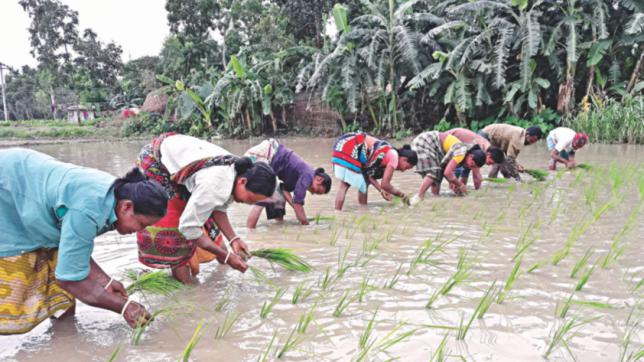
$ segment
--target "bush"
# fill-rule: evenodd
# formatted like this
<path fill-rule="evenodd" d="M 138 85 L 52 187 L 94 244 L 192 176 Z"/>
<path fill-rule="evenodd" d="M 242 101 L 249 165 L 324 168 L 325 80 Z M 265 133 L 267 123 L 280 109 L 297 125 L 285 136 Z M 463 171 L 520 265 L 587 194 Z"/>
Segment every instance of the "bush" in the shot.
<path fill-rule="evenodd" d="M 576 117 L 566 120 L 565 125 L 570 127 L 579 132 L 587 132 L 592 142 L 624 143 L 644 143 L 644 97 L 630 97 L 625 99 L 621 102 L 617 100 L 610 99 L 604 103 L 597 99 L 588 111 L 579 113 Z"/>

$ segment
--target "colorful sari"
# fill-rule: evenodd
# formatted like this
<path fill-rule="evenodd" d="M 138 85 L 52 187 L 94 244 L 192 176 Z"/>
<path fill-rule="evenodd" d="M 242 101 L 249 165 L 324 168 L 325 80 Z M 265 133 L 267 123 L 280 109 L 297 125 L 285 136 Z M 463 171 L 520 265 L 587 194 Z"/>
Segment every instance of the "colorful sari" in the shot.
<path fill-rule="evenodd" d="M 367 133 L 348 133 L 338 138 L 333 148 L 332 161 L 336 177 L 349 184 L 354 187 L 358 188 L 360 192 L 365 193 L 368 186 L 368 178 L 369 176 L 375 179 L 381 179 L 384 174 L 384 168 L 381 164 L 388 151 L 392 149 L 391 145 L 387 142 L 383 140 L 377 140 L 371 147 L 366 143 Z"/>
<path fill-rule="evenodd" d="M 194 276 L 199 272 L 199 263 L 212 261 L 216 256 L 196 246 L 196 240 L 187 240 L 178 230 L 180 218 L 190 196 L 189 192 L 181 183 L 198 171 L 208 167 L 231 165 L 237 159 L 232 154 L 197 160 L 187 165 L 172 175 L 167 170 L 160 161 L 161 157 L 160 149 L 163 140 L 175 133 L 165 133 L 154 139 L 151 144 L 144 146 L 138 157 L 137 164 L 147 178 L 155 180 L 162 184 L 170 196 L 166 216 L 154 225 L 148 227 L 144 230 L 137 233 L 137 240 L 140 262 L 147 266 L 154 268 L 175 268 L 188 264 L 191 268 Z M 204 223 L 204 230 L 217 247 L 222 245 L 222 237 L 212 216 Z"/>
<path fill-rule="evenodd" d="M 75 305 L 74 297 L 58 286 L 54 274 L 57 258 L 57 249 L 40 249 L 15 256 L 0 258 L 0 335 L 19 334 L 25 333 L 31 330 L 45 319 L 54 316 L 60 315 Z"/>

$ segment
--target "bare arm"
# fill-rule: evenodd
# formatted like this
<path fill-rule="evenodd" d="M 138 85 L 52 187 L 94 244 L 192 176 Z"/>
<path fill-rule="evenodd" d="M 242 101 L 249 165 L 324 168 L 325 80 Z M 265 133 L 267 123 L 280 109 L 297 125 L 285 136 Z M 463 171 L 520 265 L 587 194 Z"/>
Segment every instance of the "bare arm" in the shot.
<path fill-rule="evenodd" d="M 396 189 L 391 183 L 392 178 L 395 170 L 395 168 L 389 165 L 387 166 L 386 166 L 384 174 L 381 183 L 381 188 L 385 191 L 396 196 L 403 197 L 405 196 L 404 193 Z"/>
<path fill-rule="evenodd" d="M 285 199 L 288 203 L 294 210 L 297 218 L 299 222 L 303 225 L 307 225 L 309 224 L 303 205 L 294 203 L 293 200 L 291 193 L 287 191 L 283 192 Z"/>
<path fill-rule="evenodd" d="M 482 182 L 482 178 L 481 173 L 479 168 L 476 168 L 472 170 L 471 171 L 473 179 L 474 186 L 476 190 L 480 189 Z M 462 183 L 466 185 L 467 181 L 467 179 L 464 179 L 466 180 Z"/>
<path fill-rule="evenodd" d="M 237 254 L 231 253 L 228 256 L 228 250 L 224 248 L 217 246 L 205 233 L 197 239 L 197 245 L 201 248 L 215 255 L 219 263 L 223 264 L 227 264 L 237 270 L 241 271 L 242 273 L 246 271 L 248 265 Z"/>
<path fill-rule="evenodd" d="M 115 293 L 109 292 L 104 288 L 110 279 L 92 259 L 90 262 L 90 273 L 85 279 L 78 281 L 68 281 L 57 279 L 57 284 L 63 289 L 86 304 L 103 309 L 105 309 L 120 313 L 127 302 L 127 298 L 120 293 Z M 128 306 L 124 314 L 124 318 L 131 327 L 135 327 L 139 323 L 145 324 L 150 320 L 150 315 L 143 306 L 135 302 L 131 302 Z"/>
<path fill-rule="evenodd" d="M 229 241 L 237 236 L 232 227 L 230 223 L 226 213 L 221 211 L 214 211 L 212 214 L 214 220 L 220 230 Z M 251 257 L 250 252 L 247 245 L 241 238 L 236 238 L 232 244 L 233 251 L 238 255 L 245 256 L 243 257 L 249 258 Z"/>
<path fill-rule="evenodd" d="M 567 166 L 569 161 L 560 156 L 559 152 L 555 149 L 553 149 L 551 153 L 551 157 L 558 162 L 560 162 L 566 165 Z"/>
<path fill-rule="evenodd" d="M 418 198 L 423 199 L 428 189 L 433 185 L 434 179 L 428 176 L 425 176 L 422 182 L 418 192 Z"/>
<path fill-rule="evenodd" d="M 450 183 L 452 188 L 458 193 L 466 193 L 466 186 L 457 179 L 454 174 L 455 171 L 458 166 L 457 162 L 451 159 L 443 172 L 444 178 Z"/>

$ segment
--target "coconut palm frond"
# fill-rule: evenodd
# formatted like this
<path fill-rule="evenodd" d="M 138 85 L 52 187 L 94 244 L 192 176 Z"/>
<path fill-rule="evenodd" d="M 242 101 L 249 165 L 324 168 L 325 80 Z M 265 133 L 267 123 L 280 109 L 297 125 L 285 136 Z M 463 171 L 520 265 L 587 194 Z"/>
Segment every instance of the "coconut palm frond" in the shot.
<path fill-rule="evenodd" d="M 467 63 L 471 58 L 482 51 L 481 45 L 484 40 L 488 39 L 491 31 L 489 28 L 476 35 L 464 50 L 459 63 L 461 67 Z"/>
<path fill-rule="evenodd" d="M 444 18 L 435 15 L 431 13 L 416 13 L 412 14 L 411 19 L 416 23 L 425 23 L 441 25 L 445 23 L 445 22 Z"/>
<path fill-rule="evenodd" d="M 387 26 L 387 19 L 381 15 L 371 14 L 366 14 L 357 17 L 351 22 L 352 26 L 367 26 L 367 27 L 371 24 L 376 24 L 383 28 Z"/>
<path fill-rule="evenodd" d="M 469 80 L 465 75 L 461 74 L 458 78 L 455 83 L 455 88 L 454 92 L 455 97 L 455 103 L 459 108 L 460 111 L 465 112 L 471 108 L 472 95 L 470 89 L 471 84 Z"/>
<path fill-rule="evenodd" d="M 475 98 L 475 104 L 477 107 L 482 106 L 488 104 L 492 104 L 492 100 L 487 90 L 487 86 L 485 81 L 483 77 L 476 77 L 476 88 L 477 90 Z"/>
<path fill-rule="evenodd" d="M 472 38 L 467 38 L 462 41 L 449 53 L 446 68 L 449 69 L 455 69 L 454 65 L 459 62 L 462 57 L 463 53 L 469 44 L 472 40 Z"/>
<path fill-rule="evenodd" d="M 533 72 L 531 62 L 532 64 L 532 58 L 528 57 L 527 45 L 522 46 L 522 51 L 520 67 L 520 76 L 521 88 L 522 92 L 525 92 L 530 84 L 531 78 Z"/>

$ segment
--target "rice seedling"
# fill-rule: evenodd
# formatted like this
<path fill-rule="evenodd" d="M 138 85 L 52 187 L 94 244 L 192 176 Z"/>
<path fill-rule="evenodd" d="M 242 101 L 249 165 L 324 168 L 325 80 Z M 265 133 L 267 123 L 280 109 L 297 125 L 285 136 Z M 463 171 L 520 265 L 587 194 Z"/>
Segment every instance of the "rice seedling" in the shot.
<path fill-rule="evenodd" d="M 297 326 L 291 332 L 284 343 L 281 349 L 279 349 L 276 356 L 279 360 L 286 355 L 290 351 L 296 348 L 300 344 L 304 341 L 303 336 L 297 333 Z"/>
<path fill-rule="evenodd" d="M 323 276 L 320 280 L 318 284 L 321 290 L 325 290 L 332 284 L 333 280 L 333 278 L 330 273 L 330 267 L 325 268 L 325 273 Z"/>
<path fill-rule="evenodd" d="M 583 275 L 580 278 L 575 288 L 576 291 L 579 291 L 583 289 L 583 288 L 587 283 L 590 277 L 593 273 L 598 265 L 598 261 L 589 268 L 587 268 Z"/>
<path fill-rule="evenodd" d="M 299 303 L 300 301 L 304 301 L 307 297 L 311 295 L 313 291 L 313 288 L 306 288 L 305 286 L 305 282 L 303 281 L 296 287 L 292 297 L 291 299 L 291 303 L 295 305 Z"/>
<path fill-rule="evenodd" d="M 273 349 L 273 345 L 277 337 L 277 331 L 275 331 L 269 343 L 265 349 L 263 354 L 259 356 L 257 361 L 259 362 L 263 362 L 267 361 L 268 357 L 269 356 L 272 349 Z"/>
<path fill-rule="evenodd" d="M 164 295 L 169 295 L 181 289 L 186 288 L 186 285 L 167 274 L 166 270 L 162 270 L 147 272 L 137 271 L 133 269 L 127 269 L 124 276 L 133 282 L 125 288 L 129 294 L 137 292 Z"/>
<path fill-rule="evenodd" d="M 401 276 L 401 271 L 403 266 L 402 262 L 399 266 L 399 267 L 393 277 L 389 280 L 384 282 L 384 288 L 389 289 L 393 289 L 393 288 L 397 283 L 399 280 Z"/>
<path fill-rule="evenodd" d="M 373 349 L 379 353 L 387 351 L 390 348 L 402 342 L 412 336 L 418 329 L 418 328 L 403 332 L 396 335 L 399 330 L 407 324 L 403 323 L 398 323 L 391 331 L 381 338 L 376 341 L 372 344 Z M 372 348 L 362 350 L 361 355 L 362 355 L 362 359 L 359 358 L 358 361 L 363 359 L 367 356 L 367 352 Z"/>
<path fill-rule="evenodd" d="M 268 285 L 273 287 L 277 287 L 276 286 L 270 278 L 267 277 L 265 273 L 258 268 L 255 267 L 251 265 L 249 265 L 249 269 L 259 286 L 260 285 Z"/>
<path fill-rule="evenodd" d="M 489 309 L 492 304 L 496 298 L 497 293 L 499 292 L 496 286 L 497 280 L 494 280 L 481 299 L 477 308 L 476 319 L 482 319 Z"/>
<path fill-rule="evenodd" d="M 627 234 L 632 231 L 637 224 L 640 207 L 633 207 L 625 224 L 615 236 L 612 241 L 610 247 L 609 251 L 603 259 L 601 265 L 603 269 L 607 268 L 612 260 L 616 260 L 622 255 L 624 251 L 624 247 L 619 244 Z"/>
<path fill-rule="evenodd" d="M 576 359 L 569 347 L 570 340 L 574 337 L 578 335 L 578 329 L 587 324 L 591 323 L 600 317 L 596 317 L 584 319 L 580 319 L 577 317 L 572 317 L 570 320 L 564 321 L 557 326 L 558 323 L 553 326 L 550 335 L 551 336 L 544 357 L 549 358 L 550 354 L 556 350 L 560 345 L 564 346 L 572 358 Z"/>
<path fill-rule="evenodd" d="M 538 181 L 545 181 L 548 175 L 548 171 L 540 169 L 525 169 L 524 172 L 532 177 Z"/>
<path fill-rule="evenodd" d="M 341 316 L 348 307 L 355 299 L 356 298 L 349 298 L 349 290 L 346 290 L 345 292 L 339 301 L 334 310 L 333 315 L 336 318 Z"/>
<path fill-rule="evenodd" d="M 351 249 L 351 242 L 349 242 L 349 243 L 345 248 L 344 253 L 338 253 L 338 257 L 336 279 L 337 279 L 341 278 L 344 274 L 351 266 L 351 264 L 347 264 L 346 261 L 348 255 Z"/>
<path fill-rule="evenodd" d="M 605 303 L 593 301 L 589 301 L 573 300 L 572 303 L 578 305 L 590 307 L 598 309 L 613 309 L 617 308 L 617 307 L 608 303 Z"/>
<path fill-rule="evenodd" d="M 628 362 L 632 361 L 635 362 L 641 360 L 644 356 L 644 349 L 641 348 L 637 351 L 629 351 L 633 336 L 638 334 L 640 321 L 635 321 L 632 325 L 630 321 L 633 316 L 633 313 L 637 307 L 634 307 L 630 312 L 625 324 L 626 328 L 625 332 L 621 340 L 621 347 L 618 362 Z"/>
<path fill-rule="evenodd" d="M 516 262 L 507 279 L 503 288 L 498 295 L 497 300 L 497 304 L 502 304 L 508 292 L 509 292 L 519 275 L 520 265 L 521 267 L 522 257 L 516 261 Z"/>
<path fill-rule="evenodd" d="M 587 163 L 580 163 L 576 165 L 575 168 L 577 168 L 588 171 L 593 169 L 593 166 Z"/>
<path fill-rule="evenodd" d="M 450 351 L 445 348 L 449 334 L 445 334 L 445 335 L 436 349 L 431 355 L 430 358 L 430 362 L 442 362 L 446 361 L 447 356 L 450 354 Z"/>
<path fill-rule="evenodd" d="M 379 309 L 376 309 L 371 319 L 368 323 L 364 331 L 361 333 L 358 345 L 360 350 L 364 350 L 372 346 L 374 342 L 370 339 L 375 325 L 375 319 Z"/>
<path fill-rule="evenodd" d="M 434 291 L 434 292 L 426 304 L 426 309 L 431 309 L 433 304 L 441 295 L 445 295 L 450 292 L 453 287 L 462 283 L 469 278 L 471 272 L 473 267 L 473 262 L 467 259 L 467 254 L 463 249 L 459 249 L 459 258 L 456 270 L 441 287 Z"/>
<path fill-rule="evenodd" d="M 340 235 L 338 228 L 335 227 L 331 229 L 329 236 L 329 244 L 330 246 L 334 246 L 336 245 Z"/>
<path fill-rule="evenodd" d="M 275 293 L 275 294 L 270 301 L 264 301 L 264 302 L 260 310 L 260 319 L 264 319 L 269 315 L 273 308 L 280 300 L 285 293 L 287 289 L 285 288 L 278 288 Z"/>
<path fill-rule="evenodd" d="M 112 353 L 110 357 L 107 361 L 109 362 L 113 362 L 117 359 L 116 358 L 120 352 L 120 351 L 122 347 L 123 346 L 119 345 L 117 347 Z"/>
<path fill-rule="evenodd" d="M 188 362 L 191 355 L 195 347 L 201 338 L 201 329 L 205 321 L 201 321 L 197 326 L 194 332 L 192 337 L 189 341 L 182 354 L 179 360 L 179 361 L 184 362 Z"/>
<path fill-rule="evenodd" d="M 232 301 L 232 299 L 230 295 L 230 289 L 226 288 L 223 295 L 219 301 L 215 304 L 215 311 L 219 312 L 226 308 Z"/>
<path fill-rule="evenodd" d="M 484 180 L 488 182 L 500 184 L 504 184 L 510 181 L 508 180 L 510 179 L 502 178 L 485 178 Z"/>
<path fill-rule="evenodd" d="M 310 324 L 314 319 L 314 313 L 317 306 L 317 304 L 314 304 L 309 310 L 300 316 L 297 326 L 297 332 L 301 334 L 305 334 Z"/>
<path fill-rule="evenodd" d="M 311 266 L 298 256 L 293 253 L 292 250 L 284 248 L 266 248 L 262 249 L 257 249 L 252 251 L 251 254 L 256 257 L 261 258 L 281 266 L 285 269 L 290 271 L 309 272 L 313 269 Z"/>
<path fill-rule="evenodd" d="M 359 290 L 356 297 L 359 303 L 362 303 L 367 293 L 375 289 L 377 289 L 376 288 L 370 285 L 369 282 L 369 278 L 366 276 L 364 276 L 360 284 Z"/>
<path fill-rule="evenodd" d="M 316 225 L 319 225 L 321 221 L 335 221 L 335 216 L 322 216 L 321 214 L 317 214 L 315 217 L 311 218 L 309 218 L 309 221 L 311 221 L 315 222 Z"/>
<path fill-rule="evenodd" d="M 555 307 L 555 316 L 559 318 L 564 319 L 569 311 L 573 301 L 572 302 L 573 295 L 574 297 L 574 292 L 570 294 L 570 295 L 566 301 L 561 303 L 558 301 Z"/>
<path fill-rule="evenodd" d="M 216 328 L 214 339 L 223 339 L 230 331 L 241 314 L 239 313 L 227 313 L 221 325 Z"/>
<path fill-rule="evenodd" d="M 570 274 L 570 278 L 575 278 L 578 272 L 586 266 L 589 259 L 592 255 L 593 251 L 589 248 L 580 260 L 577 261 L 573 267 Z"/>

